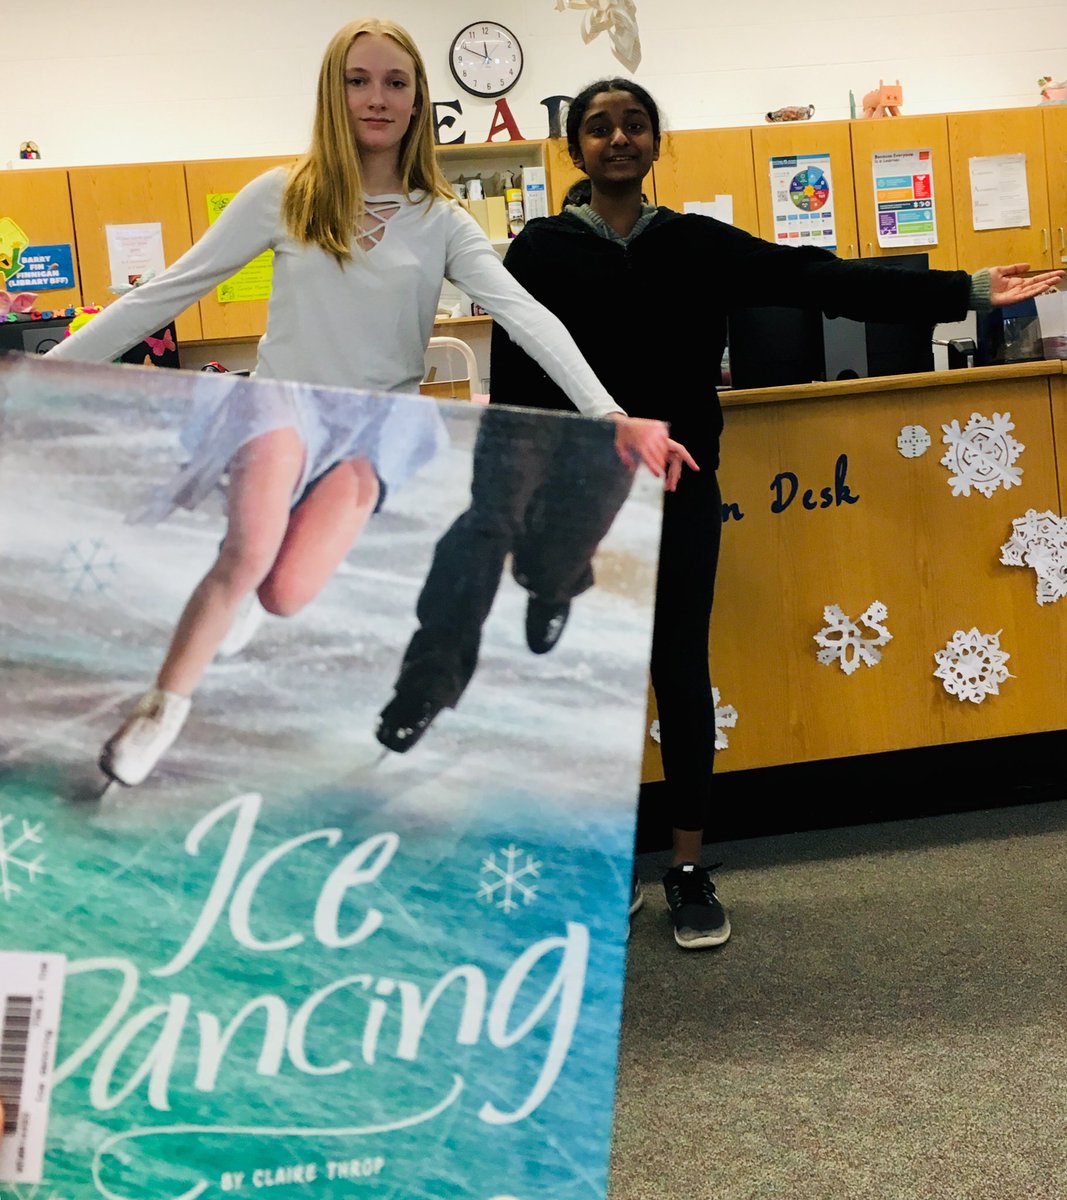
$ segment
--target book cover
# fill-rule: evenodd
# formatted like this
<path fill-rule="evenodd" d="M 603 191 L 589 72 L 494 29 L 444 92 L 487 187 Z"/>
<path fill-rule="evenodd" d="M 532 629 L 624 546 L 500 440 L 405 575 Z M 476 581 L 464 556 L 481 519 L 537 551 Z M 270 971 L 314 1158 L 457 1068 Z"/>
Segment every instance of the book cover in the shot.
<path fill-rule="evenodd" d="M 11 356 L 0 365 L 0 624 L 6 685 L 0 691 L 0 997 L 0 1090 L 7 1102 L 1 1200 L 192 1200 L 197 1197 L 471 1197 L 475 1200 L 601 1200 L 605 1196 L 661 499 L 659 483 L 644 471 L 630 477 L 593 559 L 594 585 L 576 595 L 559 645 L 533 655 L 523 632 L 529 594 L 506 568 L 485 624 L 471 685 L 406 754 L 386 752 L 374 736 L 378 714 L 391 697 L 434 550 L 493 467 L 494 425 L 511 447 L 513 410 L 130 367 L 84 367 Z M 270 615 L 243 651 L 209 666 L 179 739 L 142 785 L 108 787 L 96 763 L 100 748 L 153 677 L 189 592 L 219 554 L 229 476 L 228 427 L 296 428 L 316 463 L 323 438 L 373 462 L 385 499 L 320 595 L 290 620 Z M 530 448 L 548 443 L 571 481 L 527 509 L 526 531 L 552 560 L 568 553 L 568 529 L 599 486 L 587 465 L 612 434 L 606 423 L 549 413 L 523 414 Z M 30 1093 L 50 1081 L 45 1128 Z M 48 988 L 59 1020 L 47 1063 Z"/>

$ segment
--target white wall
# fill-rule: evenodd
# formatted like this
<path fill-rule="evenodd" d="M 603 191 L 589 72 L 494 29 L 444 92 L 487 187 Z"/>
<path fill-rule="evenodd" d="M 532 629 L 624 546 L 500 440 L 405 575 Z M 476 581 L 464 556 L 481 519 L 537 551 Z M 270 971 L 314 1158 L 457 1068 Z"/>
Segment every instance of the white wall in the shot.
<path fill-rule="evenodd" d="M 314 83 L 322 51 L 336 27 L 368 10 L 343 0 L 175 0 L 163 6 L 131 0 L 0 0 L 5 36 L 5 97 L 0 109 L 0 166 L 19 166 L 18 145 L 26 139 L 39 143 L 43 167 L 291 153 L 302 151 L 308 137 Z M 792 0 L 635 0 L 644 56 L 635 76 L 659 99 L 669 129 L 761 123 L 765 111 L 786 104 L 815 104 L 816 120 L 847 118 L 849 89 L 859 98 L 883 79 L 903 82 L 905 114 L 1037 104 L 1039 76 L 1067 77 L 1067 0 L 896 0 L 890 5 L 832 0 L 807 5 Z M 447 47 L 463 22 L 489 15 L 508 24 L 525 43 L 528 66 L 508 99 L 524 137 L 539 138 L 548 134 L 543 96 L 572 93 L 595 77 L 626 72 L 613 56 L 606 33 L 583 45 L 580 12 L 556 10 L 555 0 L 378 0 L 369 8 L 410 28 L 428 61 L 434 100 L 453 100 L 459 92 L 447 68 Z M 467 98 L 463 103 L 468 142 L 484 141 L 492 118 L 492 103 Z"/>

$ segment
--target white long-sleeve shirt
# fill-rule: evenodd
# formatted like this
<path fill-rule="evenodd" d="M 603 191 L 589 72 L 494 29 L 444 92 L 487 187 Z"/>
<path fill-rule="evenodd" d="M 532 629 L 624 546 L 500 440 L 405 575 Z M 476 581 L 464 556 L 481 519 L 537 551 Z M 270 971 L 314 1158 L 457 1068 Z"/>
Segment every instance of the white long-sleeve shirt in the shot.
<path fill-rule="evenodd" d="M 590 369 L 561 322 L 533 298 L 508 273 L 475 220 L 457 202 L 438 199 L 431 205 L 423 194 L 367 197 L 367 202 L 380 212 L 396 208 L 384 223 L 380 240 L 365 250 L 353 243 L 353 259 L 342 265 L 316 245 L 297 242 L 285 230 L 280 208 L 287 171 L 278 167 L 252 181 L 237 194 L 202 238 L 161 275 L 125 295 L 48 353 L 55 358 L 109 362 L 159 328 L 269 247 L 275 253 L 266 332 L 258 345 L 256 376 L 373 391 L 417 392 L 424 370 L 425 347 L 432 333 L 442 279 L 448 279 L 479 303 L 544 370 L 585 415 L 597 417 L 621 411 Z"/>

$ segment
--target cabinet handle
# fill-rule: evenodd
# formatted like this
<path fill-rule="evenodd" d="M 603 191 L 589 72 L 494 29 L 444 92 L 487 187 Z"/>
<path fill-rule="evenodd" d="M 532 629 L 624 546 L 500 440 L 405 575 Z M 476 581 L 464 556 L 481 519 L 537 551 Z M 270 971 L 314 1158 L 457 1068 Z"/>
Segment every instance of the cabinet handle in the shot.
<path fill-rule="evenodd" d="M 867 245 L 867 257 L 872 257 L 872 243 L 868 242 Z"/>
<path fill-rule="evenodd" d="M 1042 250 L 1043 254 L 1048 254 L 1050 247 L 1048 229 L 1042 228 Z"/>
<path fill-rule="evenodd" d="M 846 257 L 851 258 L 855 257 L 853 244 L 848 244 Z"/>
<path fill-rule="evenodd" d="M 1065 234 L 1064 227 L 1058 227 L 1059 242 L 1062 262 L 1064 260 L 1064 256 L 1067 251 L 1067 242 L 1065 242 Z"/>

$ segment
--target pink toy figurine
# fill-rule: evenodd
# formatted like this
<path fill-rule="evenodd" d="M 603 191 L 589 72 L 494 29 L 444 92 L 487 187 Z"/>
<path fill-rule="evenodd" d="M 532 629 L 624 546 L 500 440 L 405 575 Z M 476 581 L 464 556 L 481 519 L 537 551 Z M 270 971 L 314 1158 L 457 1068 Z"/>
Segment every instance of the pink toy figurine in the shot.
<path fill-rule="evenodd" d="M 902 103 L 902 88 L 898 78 L 895 85 L 887 85 L 880 80 L 879 87 L 864 95 L 862 102 L 864 118 L 890 116 L 900 116 L 899 107 Z"/>

